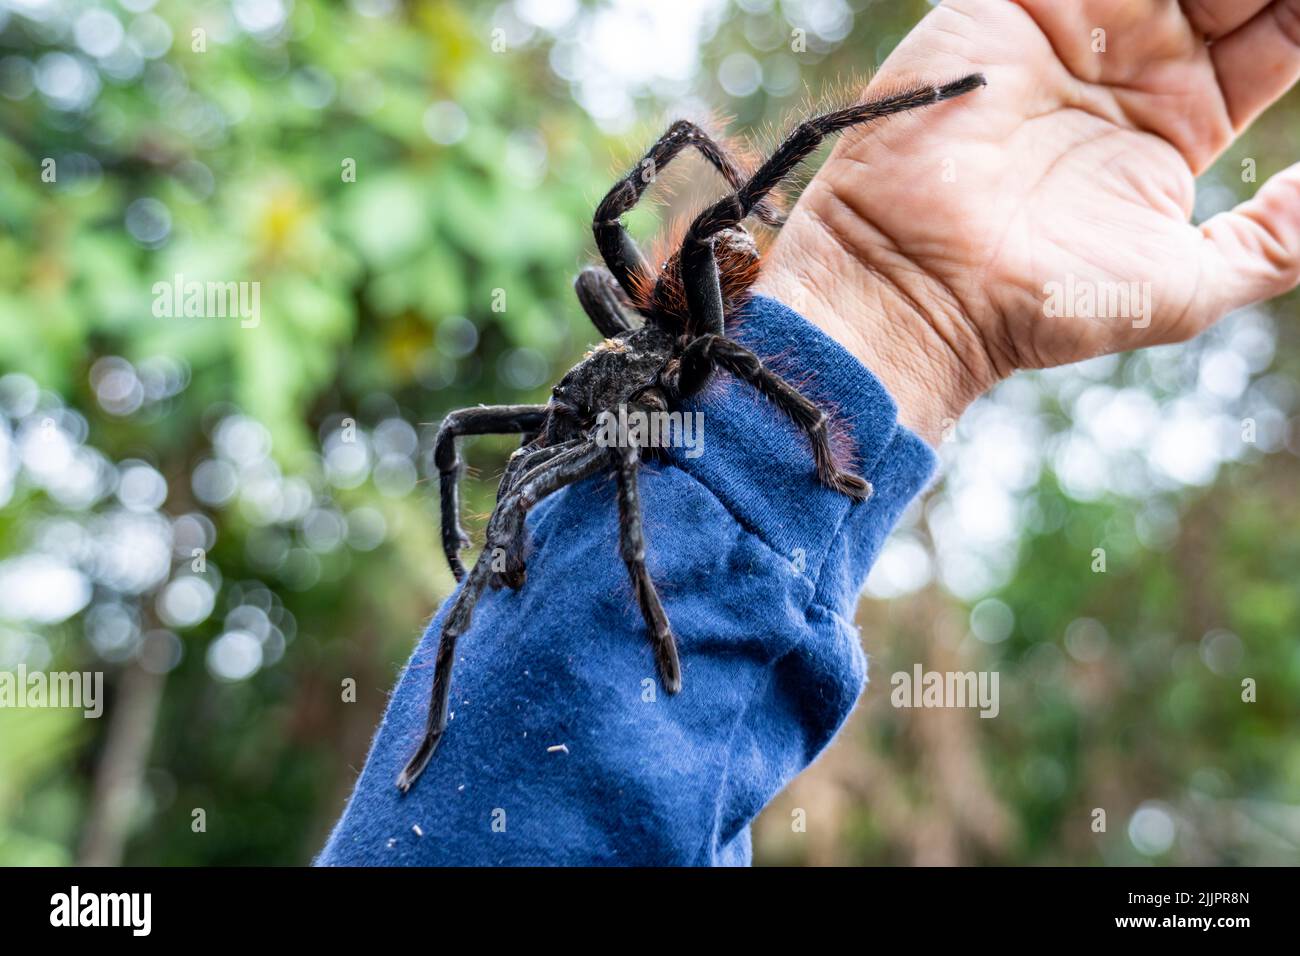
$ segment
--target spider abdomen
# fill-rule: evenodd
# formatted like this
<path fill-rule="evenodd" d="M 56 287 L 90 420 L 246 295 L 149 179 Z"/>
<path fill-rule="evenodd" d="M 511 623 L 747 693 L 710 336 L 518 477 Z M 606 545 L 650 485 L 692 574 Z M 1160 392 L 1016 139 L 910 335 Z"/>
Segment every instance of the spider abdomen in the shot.
<path fill-rule="evenodd" d="M 760 254 L 753 237 L 742 225 L 718 232 L 714 240 L 714 255 L 717 262 L 724 309 L 728 313 L 739 309 L 759 275 Z M 645 314 L 660 317 L 682 325 L 689 321 L 690 315 L 681 268 L 680 253 L 674 253 L 664 264 L 653 281 L 638 285 L 633 305 Z"/>

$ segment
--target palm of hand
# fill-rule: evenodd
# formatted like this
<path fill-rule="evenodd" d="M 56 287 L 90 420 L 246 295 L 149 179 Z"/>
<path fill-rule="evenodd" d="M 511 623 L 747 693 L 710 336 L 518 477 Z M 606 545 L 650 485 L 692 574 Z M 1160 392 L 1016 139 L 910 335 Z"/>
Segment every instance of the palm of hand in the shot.
<path fill-rule="evenodd" d="M 1260 190 L 1254 200 L 1199 227 L 1189 224 L 1195 179 L 1231 142 L 1237 132 L 1295 79 L 1300 55 L 1284 29 L 1278 44 L 1254 20 L 1211 48 L 1181 6 L 1149 0 L 1093 0 L 1078 4 L 965 0 L 933 12 L 890 56 L 875 84 L 985 72 L 989 87 L 921 114 L 846 136 L 802 199 L 774 252 L 777 259 L 820 234 L 833 236 L 832 271 L 888 288 L 871 296 L 920 313 L 952 348 L 982 352 L 979 361 L 962 358 L 972 378 L 996 379 L 1019 367 L 1048 367 L 1108 352 L 1185 339 L 1233 308 L 1288 290 L 1300 276 L 1300 171 L 1295 166 Z M 1254 0 L 1238 0 L 1236 17 Z"/>

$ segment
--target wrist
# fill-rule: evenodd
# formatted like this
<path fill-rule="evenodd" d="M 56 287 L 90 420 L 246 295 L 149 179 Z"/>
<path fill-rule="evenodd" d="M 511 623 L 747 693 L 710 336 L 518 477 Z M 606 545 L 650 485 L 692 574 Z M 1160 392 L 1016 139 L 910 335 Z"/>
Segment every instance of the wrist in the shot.
<path fill-rule="evenodd" d="M 818 217 L 796 210 L 769 254 L 754 291 L 781 300 L 833 338 L 873 372 L 898 404 L 899 421 L 935 447 L 948 435 L 967 406 L 1001 377 L 968 319 L 951 298 L 927 287 L 921 272 L 895 256 L 882 252 L 880 263 L 867 264 L 847 250 Z M 897 269 L 886 269 L 886 260 L 897 259 Z"/>

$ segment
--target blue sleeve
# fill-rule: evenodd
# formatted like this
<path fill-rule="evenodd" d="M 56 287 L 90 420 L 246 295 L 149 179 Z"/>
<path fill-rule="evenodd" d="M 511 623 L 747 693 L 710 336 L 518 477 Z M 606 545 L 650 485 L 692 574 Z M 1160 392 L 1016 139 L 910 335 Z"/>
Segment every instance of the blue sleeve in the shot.
<path fill-rule="evenodd" d="M 866 662 L 852 618 L 858 591 L 888 532 L 934 470 L 934 453 L 897 421 L 894 400 L 862 364 L 803 318 L 774 300 L 756 297 L 730 332 L 836 416 L 845 462 L 873 483 L 874 496 L 857 504 L 817 483 L 807 442 L 785 418 L 750 388 L 721 374 L 692 404 L 703 417 L 703 453 L 641 469 L 648 562 L 678 639 L 683 670 L 682 692 L 669 696 L 659 686 L 651 649 L 618 549 L 614 475 L 597 475 L 542 502 L 529 518 L 528 580 L 520 591 L 488 589 L 458 647 L 447 732 L 424 774 L 404 798 L 393 782 L 421 737 L 442 611 L 431 623 L 397 686 L 353 795 L 316 863 L 326 865 L 748 864 L 751 856 L 749 824 L 762 807 L 819 754 L 845 720 L 865 684 Z"/>

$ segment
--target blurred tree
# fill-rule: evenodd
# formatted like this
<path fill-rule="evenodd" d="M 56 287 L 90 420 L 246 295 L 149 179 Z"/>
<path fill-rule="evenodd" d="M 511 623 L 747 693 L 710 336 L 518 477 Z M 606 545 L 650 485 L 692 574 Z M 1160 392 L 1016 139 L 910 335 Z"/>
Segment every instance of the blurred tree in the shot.
<path fill-rule="evenodd" d="M 536 401 L 589 335 L 568 290 L 589 234 L 594 127 L 551 74 L 541 47 L 492 52 L 490 23 L 452 4 L 158 3 L 20 5 L 0 11 L 0 373 L 0 666 L 109 672 L 106 717 L 86 722 L 59 710 L 0 710 L 0 862 L 284 863 L 308 861 L 345 797 L 398 666 L 451 580 L 440 559 L 428 486 L 432 432 L 445 410 L 480 401 Z M 248 309 L 235 317 L 159 315 L 188 282 L 243 284 Z M 478 450 L 489 478 L 503 459 L 503 442 L 484 440 Z M 490 487 L 471 492 L 470 508 L 486 512 Z"/>

